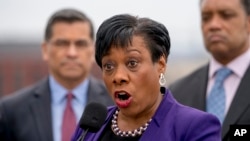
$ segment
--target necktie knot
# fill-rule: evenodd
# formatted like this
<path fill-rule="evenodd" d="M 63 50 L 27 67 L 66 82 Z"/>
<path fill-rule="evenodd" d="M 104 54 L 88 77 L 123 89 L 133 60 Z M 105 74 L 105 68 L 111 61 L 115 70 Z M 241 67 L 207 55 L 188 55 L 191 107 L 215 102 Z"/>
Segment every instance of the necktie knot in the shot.
<path fill-rule="evenodd" d="M 224 81 L 232 72 L 231 70 L 225 67 L 224 67 L 220 69 L 216 72 L 216 76 L 215 83 L 217 83 L 222 84 Z"/>
<path fill-rule="evenodd" d="M 67 102 L 71 102 L 74 97 L 75 96 L 71 93 L 68 93 L 66 96 Z"/>

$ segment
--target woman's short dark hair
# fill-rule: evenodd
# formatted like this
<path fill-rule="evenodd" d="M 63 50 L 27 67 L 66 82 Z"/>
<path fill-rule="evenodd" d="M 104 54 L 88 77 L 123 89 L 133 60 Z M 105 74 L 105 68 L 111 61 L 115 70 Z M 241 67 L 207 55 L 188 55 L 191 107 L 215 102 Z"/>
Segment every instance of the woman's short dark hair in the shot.
<path fill-rule="evenodd" d="M 97 32 L 96 39 L 96 51 L 95 56 L 97 64 L 102 68 L 102 58 L 107 54 L 111 47 L 111 46 L 122 47 L 122 48 L 127 47 L 132 44 L 132 40 L 133 36 L 142 36 L 151 54 L 151 58 L 154 63 L 159 60 L 162 55 L 167 59 L 170 49 L 170 39 L 168 31 L 164 25 L 153 20 L 148 18 L 141 18 L 133 16 L 126 14 L 122 14 L 120 15 L 116 15 L 104 21 L 100 26 Z"/>
<path fill-rule="evenodd" d="M 62 22 L 71 23 L 77 21 L 88 22 L 90 27 L 90 36 L 93 40 L 94 38 L 94 30 L 92 22 L 85 14 L 75 9 L 71 9 L 70 8 L 66 9 L 62 9 L 57 11 L 52 15 L 48 21 L 47 25 L 46 26 L 45 33 L 44 37 L 47 42 L 51 37 L 52 35 L 52 28 L 54 24 L 58 22 Z"/>

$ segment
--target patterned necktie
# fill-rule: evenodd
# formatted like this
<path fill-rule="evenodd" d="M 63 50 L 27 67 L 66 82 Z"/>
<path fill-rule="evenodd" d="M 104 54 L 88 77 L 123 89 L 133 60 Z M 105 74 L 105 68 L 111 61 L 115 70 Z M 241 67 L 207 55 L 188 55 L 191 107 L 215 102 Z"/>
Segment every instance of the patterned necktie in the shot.
<path fill-rule="evenodd" d="M 225 111 L 225 90 L 223 85 L 224 81 L 232 72 L 230 69 L 226 68 L 222 68 L 218 70 L 215 77 L 215 82 L 211 90 L 206 102 L 207 102 L 207 112 L 210 113 L 215 114 L 213 115 L 217 116 L 220 121 L 221 125 L 223 123 Z"/>
<path fill-rule="evenodd" d="M 73 110 L 72 105 L 73 104 L 71 104 L 74 97 L 75 96 L 71 93 L 68 93 L 66 97 L 67 101 L 66 106 L 64 112 L 62 126 L 62 141 L 70 141 L 76 127 L 76 117 Z"/>

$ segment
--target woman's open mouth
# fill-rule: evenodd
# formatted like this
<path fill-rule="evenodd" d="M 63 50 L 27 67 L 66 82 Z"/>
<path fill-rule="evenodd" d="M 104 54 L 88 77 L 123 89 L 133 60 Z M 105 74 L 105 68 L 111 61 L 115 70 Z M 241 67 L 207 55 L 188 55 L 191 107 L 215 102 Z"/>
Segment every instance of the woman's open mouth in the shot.
<path fill-rule="evenodd" d="M 118 107 L 123 108 L 125 108 L 129 106 L 132 100 L 132 98 L 130 94 L 125 91 L 116 91 L 115 94 L 115 101 Z"/>

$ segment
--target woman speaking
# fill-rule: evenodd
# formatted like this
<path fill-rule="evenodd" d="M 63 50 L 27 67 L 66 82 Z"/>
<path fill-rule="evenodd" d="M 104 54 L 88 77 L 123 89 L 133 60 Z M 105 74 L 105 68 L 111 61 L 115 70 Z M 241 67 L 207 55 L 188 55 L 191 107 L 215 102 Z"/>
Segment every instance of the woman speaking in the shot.
<path fill-rule="evenodd" d="M 108 115 L 102 127 L 96 133 L 88 132 L 83 140 L 88 141 L 155 141 L 220 141 L 220 124 L 217 118 L 207 113 L 179 104 L 173 97 L 171 93 L 168 89 L 163 88 L 166 81 L 164 74 L 166 70 L 167 59 L 170 51 L 170 39 L 169 34 L 164 25 L 148 18 L 141 18 L 125 14 L 116 15 L 104 21 L 99 28 L 96 37 L 96 58 L 97 64 L 101 67 L 102 71 L 103 79 L 110 94 L 116 105 L 108 108 Z M 78 127 L 73 138 L 74 141 L 79 139 L 84 130 Z"/>

